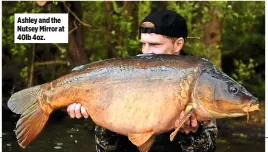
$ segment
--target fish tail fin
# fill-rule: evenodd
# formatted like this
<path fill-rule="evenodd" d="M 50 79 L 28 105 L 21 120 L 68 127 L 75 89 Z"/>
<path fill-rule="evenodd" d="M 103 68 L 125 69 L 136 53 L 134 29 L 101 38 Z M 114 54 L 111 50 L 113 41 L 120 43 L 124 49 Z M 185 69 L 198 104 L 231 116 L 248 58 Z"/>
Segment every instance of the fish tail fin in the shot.
<path fill-rule="evenodd" d="M 8 106 L 11 110 L 13 112 L 19 114 L 21 114 L 20 118 L 17 123 L 16 126 L 15 132 L 19 145 L 24 148 L 40 133 L 47 121 L 52 110 L 44 111 L 38 102 L 40 94 L 42 93 L 41 87 L 40 85 L 38 86 L 32 87 L 18 92 L 12 95 L 8 102 Z"/>

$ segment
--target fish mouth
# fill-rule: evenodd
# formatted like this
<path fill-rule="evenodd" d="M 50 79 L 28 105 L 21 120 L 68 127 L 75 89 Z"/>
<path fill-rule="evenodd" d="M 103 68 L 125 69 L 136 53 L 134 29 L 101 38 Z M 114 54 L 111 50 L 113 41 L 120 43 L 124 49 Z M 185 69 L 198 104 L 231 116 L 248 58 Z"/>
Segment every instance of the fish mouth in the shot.
<path fill-rule="evenodd" d="M 247 113 L 250 112 L 257 111 L 261 110 L 259 108 L 259 104 L 249 104 L 245 106 L 242 110 Z"/>
<path fill-rule="evenodd" d="M 260 111 L 259 106 L 259 104 L 250 103 L 248 104 L 243 108 L 242 107 L 242 111 L 244 111 L 246 113 L 247 117 L 247 123 L 249 120 L 249 112 L 258 111 Z"/>

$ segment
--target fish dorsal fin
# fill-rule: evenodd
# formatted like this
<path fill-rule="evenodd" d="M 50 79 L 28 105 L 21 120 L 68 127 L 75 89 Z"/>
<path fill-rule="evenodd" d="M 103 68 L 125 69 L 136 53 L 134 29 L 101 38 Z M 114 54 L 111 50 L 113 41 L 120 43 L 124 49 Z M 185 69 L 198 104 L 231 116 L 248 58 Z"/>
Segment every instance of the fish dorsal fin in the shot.
<path fill-rule="evenodd" d="M 151 132 L 139 133 L 134 133 L 128 134 L 128 137 L 131 142 L 138 147 L 142 145 L 147 142 L 150 138 L 152 135 L 153 137 L 154 131 L 149 131 Z"/>
<path fill-rule="evenodd" d="M 186 107 L 185 112 L 186 112 L 182 119 L 179 119 L 179 120 L 178 124 L 176 120 L 175 127 L 176 127 L 175 131 L 171 133 L 170 137 L 170 141 L 174 141 L 173 140 L 177 134 L 177 133 L 183 124 L 189 119 L 192 114 L 194 109 L 196 106 L 194 103 L 189 103 Z"/>
<path fill-rule="evenodd" d="M 150 137 L 145 143 L 140 146 L 139 147 L 139 151 L 142 152 L 148 152 L 153 144 L 155 140 L 155 135 L 154 135 Z"/>
<path fill-rule="evenodd" d="M 143 54 L 139 54 L 135 56 L 145 57 L 148 56 L 153 56 L 155 54 L 149 53 L 145 53 Z"/>
<path fill-rule="evenodd" d="M 80 65 L 75 67 L 70 71 L 79 71 L 84 69 L 85 67 L 85 65 Z"/>

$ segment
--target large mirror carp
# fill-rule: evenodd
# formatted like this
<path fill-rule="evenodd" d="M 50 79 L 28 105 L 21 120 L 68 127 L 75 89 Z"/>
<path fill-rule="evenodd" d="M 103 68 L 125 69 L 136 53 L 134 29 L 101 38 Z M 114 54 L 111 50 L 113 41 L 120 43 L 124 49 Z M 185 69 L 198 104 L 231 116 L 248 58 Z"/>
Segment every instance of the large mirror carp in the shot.
<path fill-rule="evenodd" d="M 143 54 L 134 57 L 109 59 L 81 66 L 74 68 L 72 72 L 51 82 L 25 89 L 13 94 L 8 102 L 8 106 L 15 114 L 22 114 L 16 125 L 15 133 L 18 141 L 21 147 L 26 147 L 38 135 L 45 125 L 49 117 L 53 110 L 70 105 L 75 102 L 77 102 L 84 106 L 92 119 L 95 123 L 114 132 L 127 136 L 131 142 L 137 146 L 141 152 L 147 152 L 150 148 L 154 141 L 155 135 L 174 130 L 170 137 L 171 141 L 177 133 L 184 122 L 194 113 L 199 121 L 230 117 L 236 117 L 246 115 L 250 112 L 259 110 L 259 105 L 257 99 L 249 93 L 246 89 L 231 78 L 219 70 L 213 63 L 206 59 L 190 56 L 162 55 Z M 187 110 L 185 116 L 181 119 L 178 117 L 183 110 Z"/>

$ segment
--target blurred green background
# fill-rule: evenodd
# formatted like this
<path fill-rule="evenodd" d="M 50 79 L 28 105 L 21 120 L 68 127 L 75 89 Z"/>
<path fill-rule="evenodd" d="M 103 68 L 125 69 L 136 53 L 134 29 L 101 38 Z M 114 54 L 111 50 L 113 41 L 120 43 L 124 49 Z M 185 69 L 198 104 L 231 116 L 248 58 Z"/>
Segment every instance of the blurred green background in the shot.
<path fill-rule="evenodd" d="M 209 58 L 225 72 L 243 85 L 251 92 L 260 99 L 264 99 L 265 68 L 265 15 L 264 2 L 232 2 L 228 1 L 222 2 L 203 2 L 199 1 L 183 2 L 170 1 L 170 2 L 131 1 L 65 2 L 48 2 L 42 7 L 35 2 L 3 2 L 2 21 L 3 25 L 2 30 L 3 42 L 2 52 L 3 66 L 3 102 L 13 93 L 26 87 L 50 81 L 67 73 L 75 66 L 107 58 L 132 56 L 141 53 L 138 28 L 141 21 L 145 16 L 154 11 L 165 9 L 169 9 L 177 12 L 187 19 L 189 33 L 189 37 L 199 37 L 186 39 L 185 51 L 193 55 Z M 14 44 L 14 13 L 69 13 L 69 44 Z"/>
<path fill-rule="evenodd" d="M 3 2 L 3 15 L 2 20 L 3 26 L 2 30 L 3 40 L 2 56 L 3 62 L 3 98 L 6 99 L 14 92 L 26 87 L 50 81 L 67 73 L 75 66 L 107 58 L 132 56 L 141 53 L 138 28 L 142 19 L 151 12 L 163 9 L 169 9 L 177 12 L 183 16 L 187 21 L 189 33 L 189 37 L 199 37 L 186 39 L 185 51 L 193 55 L 209 58 L 225 72 L 243 85 L 251 92 L 260 99 L 264 99 L 265 68 L 265 15 L 264 2 L 232 2 L 228 1 L 224 2 L 209 2 L 193 1 L 189 2 L 175 1 L 168 2 L 132 1 L 122 1 L 117 2 L 113 1 L 83 2 L 48 2 L 42 7 L 35 2 L 25 2 Z M 69 13 L 69 44 L 14 44 L 14 13 Z"/>
<path fill-rule="evenodd" d="M 41 6 L 35 1 L 16 1 L 12 2 L 4 1 L 2 5 L 2 99 L 4 112 L 3 117 L 4 121 L 3 128 L 9 131 L 14 128 L 14 121 L 10 124 L 5 124 L 5 122 L 12 121 L 14 117 L 7 108 L 6 103 L 9 97 L 15 92 L 28 87 L 50 81 L 68 73 L 75 66 L 108 58 L 132 56 L 141 53 L 141 45 L 139 41 L 139 33 L 138 28 L 142 19 L 153 11 L 168 9 L 175 11 L 182 15 L 186 19 L 189 33 L 189 37 L 186 41 L 184 51 L 190 54 L 207 58 L 211 60 L 221 68 L 226 73 L 247 88 L 254 96 L 258 97 L 264 107 L 265 88 L 265 1 L 259 1 L 258 2 L 250 1 L 243 2 L 237 1 L 212 2 L 192 1 L 187 2 L 181 1 L 163 1 L 159 2 L 155 1 L 120 1 L 74 2 L 70 1 L 66 2 L 63 1 L 59 2 L 50 1 Z M 14 13 L 69 13 L 69 44 L 14 44 Z M 264 137 L 264 109 L 262 109 L 262 113 L 257 116 L 254 123 L 261 126 L 260 137 Z M 229 122 L 224 125 L 218 125 L 220 129 L 227 125 L 229 129 L 234 126 L 239 129 L 246 127 L 245 123 L 239 126 L 237 122 L 231 127 Z M 218 143 L 222 143 L 227 140 L 219 139 Z M 240 135 L 236 130 L 235 135 Z M 253 134 L 252 136 L 256 137 L 259 135 Z M 59 127 L 59 132 L 63 127 Z M 226 134 L 226 130 L 221 132 Z M 242 134 L 241 138 L 246 137 Z M 264 139 L 261 144 L 260 148 L 264 142 Z M 13 134 L 11 138 L 15 138 Z M 6 144 L 10 144 L 7 140 Z M 226 148 L 225 144 L 222 148 Z M 259 127 L 252 127 L 255 129 Z"/>

